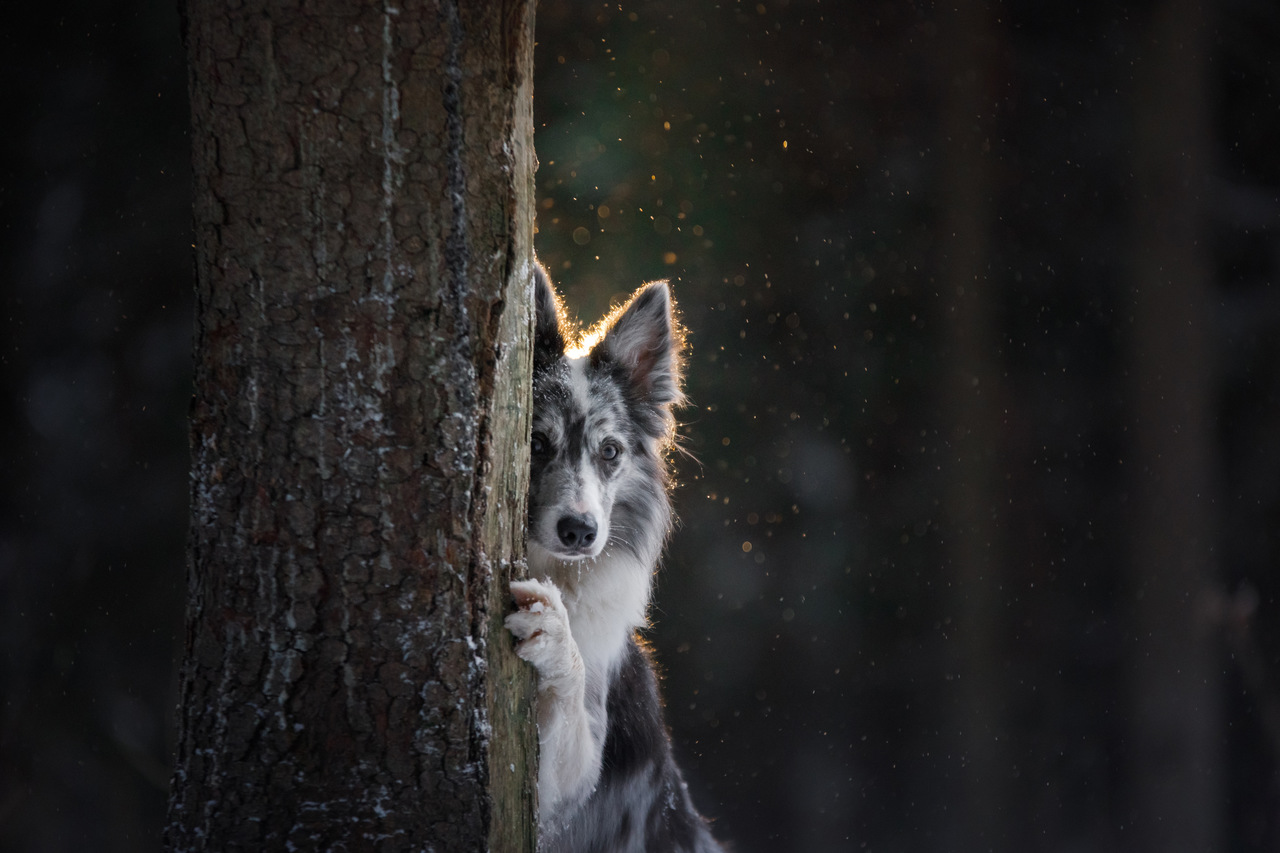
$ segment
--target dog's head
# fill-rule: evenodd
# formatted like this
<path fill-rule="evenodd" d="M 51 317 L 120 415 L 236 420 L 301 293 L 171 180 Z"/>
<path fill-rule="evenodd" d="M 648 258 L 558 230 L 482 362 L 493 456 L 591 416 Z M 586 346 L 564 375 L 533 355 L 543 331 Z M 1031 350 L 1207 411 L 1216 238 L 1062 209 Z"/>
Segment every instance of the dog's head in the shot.
<path fill-rule="evenodd" d="M 539 266 L 536 273 L 533 419 L 531 453 L 532 462 L 529 513 L 530 549 L 560 561 L 591 560 L 612 549 L 625 549 L 646 562 L 657 557 L 669 520 L 663 454 L 675 431 L 671 408 L 681 402 L 680 378 L 682 337 L 666 281 L 647 284 L 585 336 L 575 334 L 552 287 Z"/>

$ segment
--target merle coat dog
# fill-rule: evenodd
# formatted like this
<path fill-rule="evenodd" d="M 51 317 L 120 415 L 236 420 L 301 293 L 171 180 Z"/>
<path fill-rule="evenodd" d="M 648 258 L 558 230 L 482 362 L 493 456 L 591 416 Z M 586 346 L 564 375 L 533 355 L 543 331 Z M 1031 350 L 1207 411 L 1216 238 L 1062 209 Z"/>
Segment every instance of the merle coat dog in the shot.
<path fill-rule="evenodd" d="M 536 324 L 528 540 L 530 580 L 511 584 L 518 608 L 505 622 L 519 641 L 516 652 L 538 670 L 539 780 L 541 848 L 551 851 L 632 851 L 708 853 L 722 850 L 693 806 L 673 757 L 652 665 L 635 632 L 645 625 L 652 578 L 671 523 L 665 455 L 675 435 L 672 407 L 680 403 L 682 335 L 665 281 L 647 285 L 587 335 L 576 337 L 545 274 L 539 267 L 535 279 Z"/>

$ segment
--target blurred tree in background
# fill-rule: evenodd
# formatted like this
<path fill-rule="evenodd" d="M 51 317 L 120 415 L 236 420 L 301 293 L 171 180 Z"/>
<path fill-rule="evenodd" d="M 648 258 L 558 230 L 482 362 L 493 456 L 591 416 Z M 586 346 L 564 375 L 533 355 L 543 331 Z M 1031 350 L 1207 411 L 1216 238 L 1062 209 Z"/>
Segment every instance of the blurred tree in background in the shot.
<path fill-rule="evenodd" d="M 665 672 L 668 715 L 696 800 L 740 850 L 1160 850 L 1162 827 L 1191 825 L 1181 843 L 1245 852 L 1280 848 L 1280 237 L 1280 13 L 1270 1 L 1236 0 L 1185 12 L 1172 0 L 1128 4 L 739 2 L 610 4 L 546 0 L 538 7 L 535 98 L 539 254 L 573 306 L 589 319 L 644 280 L 668 276 L 692 334 L 686 436 L 677 504 L 682 520 L 660 578 L 651 634 Z M 41 10 L 32 26 L 5 31 L 13 132 L 5 138 L 4 512 L 0 548 L 5 713 L 0 772 L 0 847 L 137 850 L 158 844 L 172 719 L 172 652 L 180 611 L 190 295 L 185 84 L 171 7 L 109 3 Z"/>
<path fill-rule="evenodd" d="M 1127 423 L 1130 427 L 1128 483 L 1133 501 L 1128 591 L 1132 641 L 1126 649 L 1127 717 L 1125 751 L 1132 805 L 1131 850 L 1192 851 L 1220 849 L 1225 841 L 1222 823 L 1227 798 L 1220 792 L 1226 755 L 1223 747 L 1221 619 L 1212 614 L 1218 594 L 1216 455 L 1212 433 L 1215 367 L 1210 345 L 1210 264 L 1202 212 L 1207 195 L 1208 113 L 1204 10 L 1193 0 L 1163 0 L 1153 9 L 1138 45 L 1132 105 L 1129 279 L 1132 318 L 1127 337 Z"/>

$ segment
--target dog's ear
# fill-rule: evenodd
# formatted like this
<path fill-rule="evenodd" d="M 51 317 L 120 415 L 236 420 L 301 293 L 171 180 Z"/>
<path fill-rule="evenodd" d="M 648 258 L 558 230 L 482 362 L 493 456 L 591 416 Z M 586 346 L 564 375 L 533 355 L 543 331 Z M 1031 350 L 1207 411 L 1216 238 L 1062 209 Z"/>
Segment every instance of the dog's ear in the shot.
<path fill-rule="evenodd" d="M 534 356 L 535 366 L 550 363 L 564 355 L 567 346 L 562 328 L 562 309 L 558 298 L 541 263 L 534 263 L 534 303 L 535 319 Z"/>
<path fill-rule="evenodd" d="M 618 364 L 627 372 L 632 383 L 649 402 L 658 405 L 676 404 L 682 401 L 680 363 L 682 344 L 682 331 L 675 318 L 675 313 L 667 282 L 659 281 L 642 286 L 612 321 L 605 335 L 591 351 L 592 362 L 611 361 Z"/>

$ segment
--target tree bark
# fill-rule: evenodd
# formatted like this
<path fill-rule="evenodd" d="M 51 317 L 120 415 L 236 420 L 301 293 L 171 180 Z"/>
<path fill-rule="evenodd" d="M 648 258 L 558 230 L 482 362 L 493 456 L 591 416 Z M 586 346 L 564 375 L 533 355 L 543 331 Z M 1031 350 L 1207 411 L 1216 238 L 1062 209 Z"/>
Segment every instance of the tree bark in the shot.
<path fill-rule="evenodd" d="M 1223 809 L 1221 660 L 1208 611 L 1214 598 L 1214 512 L 1210 274 L 1202 212 L 1209 121 L 1203 41 L 1206 31 L 1203 7 L 1195 0 L 1165 0 L 1156 5 L 1141 47 L 1134 88 L 1133 323 L 1130 380 L 1133 446 L 1134 535 L 1131 572 L 1133 641 L 1130 647 L 1129 781 L 1132 786 L 1132 817 L 1125 844 L 1129 850 L 1168 853 L 1222 850 Z"/>
<path fill-rule="evenodd" d="M 532 88 L 533 0 L 442 0 L 394 5 L 192 0 L 187 8 L 193 133 L 197 291 L 186 656 L 181 675 L 180 741 L 166 839 L 174 850 L 534 850 L 536 732 L 531 711 L 532 685 L 502 626 L 509 580 L 522 561 L 530 406 L 533 179 Z"/>

